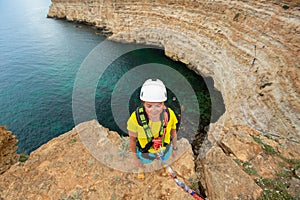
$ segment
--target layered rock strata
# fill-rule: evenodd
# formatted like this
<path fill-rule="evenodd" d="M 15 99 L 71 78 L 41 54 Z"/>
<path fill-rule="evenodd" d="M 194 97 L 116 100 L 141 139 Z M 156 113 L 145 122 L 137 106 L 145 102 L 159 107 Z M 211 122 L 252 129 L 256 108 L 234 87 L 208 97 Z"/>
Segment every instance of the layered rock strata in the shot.
<path fill-rule="evenodd" d="M 232 1 L 228 2 L 222 1 L 181 1 L 177 0 L 159 1 L 115 1 L 53 0 L 48 15 L 50 17 L 64 18 L 68 20 L 85 22 L 111 30 L 113 34 L 110 38 L 118 41 L 139 43 L 162 46 L 169 57 L 187 64 L 191 68 L 201 75 L 212 77 L 216 88 L 222 92 L 227 111 L 217 125 L 250 124 L 265 131 L 291 138 L 296 137 L 300 130 L 298 122 L 299 118 L 299 50 L 300 46 L 299 27 L 299 7 L 296 7 L 298 1 L 289 1 L 287 10 L 282 1 Z"/>

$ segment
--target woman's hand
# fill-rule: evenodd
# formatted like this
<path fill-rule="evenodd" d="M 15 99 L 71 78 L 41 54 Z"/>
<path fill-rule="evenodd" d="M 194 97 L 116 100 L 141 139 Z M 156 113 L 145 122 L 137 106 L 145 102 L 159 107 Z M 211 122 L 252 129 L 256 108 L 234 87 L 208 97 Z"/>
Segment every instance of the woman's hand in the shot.
<path fill-rule="evenodd" d="M 172 149 L 173 147 L 172 152 L 172 156 L 174 159 L 177 155 L 178 148 L 177 143 L 177 133 L 176 129 L 172 129 L 171 131 L 172 141 Z"/>
<path fill-rule="evenodd" d="M 176 158 L 178 151 L 178 147 L 173 148 L 175 147 L 173 147 L 172 152 L 172 157 L 175 158 Z"/>
<path fill-rule="evenodd" d="M 129 138 L 130 146 L 130 150 L 132 154 L 132 161 L 135 167 L 142 167 L 143 165 L 142 163 L 137 156 L 136 151 L 136 137 L 137 133 L 129 132 Z"/>

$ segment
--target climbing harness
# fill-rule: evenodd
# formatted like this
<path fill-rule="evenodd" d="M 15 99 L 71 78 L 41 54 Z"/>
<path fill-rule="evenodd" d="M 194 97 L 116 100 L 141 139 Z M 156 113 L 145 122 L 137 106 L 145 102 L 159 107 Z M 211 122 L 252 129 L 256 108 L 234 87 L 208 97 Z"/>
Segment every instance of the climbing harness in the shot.
<path fill-rule="evenodd" d="M 173 179 L 179 187 L 181 187 L 184 191 L 188 193 L 192 196 L 197 200 L 203 200 L 207 199 L 198 194 L 193 190 L 187 186 L 184 182 L 181 182 L 171 168 L 167 163 L 164 158 L 163 153 L 163 151 L 161 147 L 159 152 L 158 148 L 156 153 L 157 155 L 157 156 L 163 164 L 165 169 L 167 169 L 168 173 Z"/>
<path fill-rule="evenodd" d="M 160 115 L 161 123 L 160 131 L 159 132 L 159 136 L 156 138 L 155 139 L 153 135 L 151 129 L 148 124 L 149 122 L 149 120 L 146 113 L 144 109 L 144 107 L 138 107 L 136 111 L 136 117 L 138 122 L 140 126 L 142 126 L 144 130 L 147 137 L 148 142 L 144 148 L 143 149 L 137 139 L 137 145 L 143 154 L 144 153 L 148 153 L 148 150 L 152 147 L 155 149 L 157 149 L 166 145 L 169 145 L 163 140 L 165 139 L 166 129 L 168 123 L 169 117 L 169 111 L 167 107 L 165 107 Z"/>
<path fill-rule="evenodd" d="M 157 137 L 159 138 L 153 138 L 152 141 L 153 145 L 152 145 L 154 149 L 160 148 L 162 146 L 163 140 L 162 142 L 162 137 Z"/>
<path fill-rule="evenodd" d="M 184 182 L 179 181 L 179 180 L 176 175 L 171 168 L 167 163 L 164 158 L 164 152 L 167 152 L 171 145 L 167 145 L 167 149 L 163 150 L 163 148 L 165 145 L 164 139 L 166 132 L 166 128 L 168 123 L 169 117 L 169 113 L 168 108 L 164 108 L 160 116 L 161 120 L 161 126 L 159 134 L 160 135 L 156 138 L 155 139 L 148 124 L 147 114 L 145 112 L 143 107 L 139 107 L 136 111 L 136 115 L 139 125 L 143 127 L 147 137 L 148 143 L 144 148 L 141 148 L 141 147 L 138 141 L 137 142 L 138 147 L 139 147 L 144 154 L 152 147 L 156 150 L 156 155 L 158 159 L 162 162 L 164 166 L 167 170 L 170 176 L 171 176 L 178 186 L 195 198 L 197 200 L 205 200 L 205 198 L 204 198 L 199 195 L 193 190 L 187 186 Z"/>

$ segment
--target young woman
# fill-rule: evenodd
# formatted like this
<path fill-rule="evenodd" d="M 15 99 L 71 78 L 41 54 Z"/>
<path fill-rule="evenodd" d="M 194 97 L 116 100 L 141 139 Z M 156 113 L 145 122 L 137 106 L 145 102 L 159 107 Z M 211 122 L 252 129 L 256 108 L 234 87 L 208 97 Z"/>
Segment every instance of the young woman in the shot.
<path fill-rule="evenodd" d="M 148 79 L 143 83 L 140 93 L 140 99 L 142 102 L 142 107 L 137 108 L 137 110 L 132 113 L 127 123 L 127 127 L 130 139 L 130 149 L 133 154 L 133 159 L 137 167 L 139 167 L 138 178 L 144 179 L 145 177 L 142 165 L 150 163 L 157 158 L 156 153 L 158 150 L 159 152 L 163 151 L 164 159 L 168 159 L 172 153 L 172 152 L 177 151 L 177 138 L 176 125 L 178 121 L 172 109 L 166 107 L 164 102 L 167 100 L 167 92 L 164 83 L 158 79 Z"/>

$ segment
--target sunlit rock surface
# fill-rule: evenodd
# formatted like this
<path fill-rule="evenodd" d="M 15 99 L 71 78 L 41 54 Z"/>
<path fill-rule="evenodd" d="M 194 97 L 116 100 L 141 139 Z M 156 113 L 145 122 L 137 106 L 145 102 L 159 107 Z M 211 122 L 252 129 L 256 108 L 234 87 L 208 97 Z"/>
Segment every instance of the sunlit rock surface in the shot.
<path fill-rule="evenodd" d="M 174 180 L 170 176 L 165 176 L 163 168 L 146 173 L 144 181 L 138 180 L 136 173 L 125 172 L 109 167 L 104 163 L 96 159 L 87 149 L 79 135 L 96 128 L 98 133 L 108 137 L 102 137 L 102 140 L 109 140 L 111 144 L 116 143 L 110 147 L 115 147 L 122 150 L 122 144 L 120 136 L 99 125 L 95 120 L 80 124 L 72 130 L 54 139 L 43 145 L 32 153 L 27 161 L 13 166 L 0 177 L 0 198 L 7 199 L 107 199 L 193 199 L 190 195 L 177 186 Z M 197 188 L 197 177 L 194 168 L 193 153 L 190 145 L 189 150 L 185 151 L 183 155 L 175 162 L 171 164 L 173 170 L 178 176 L 180 180 L 185 182 L 196 190 Z M 105 143 L 99 143 L 98 149 L 100 152 Z M 185 144 L 187 140 L 181 139 L 178 144 Z M 130 163 L 124 159 L 123 166 L 130 165 Z M 109 162 L 114 163 L 114 158 Z M 113 154 L 113 148 L 110 150 Z M 115 144 L 119 142 L 119 145 Z"/>

